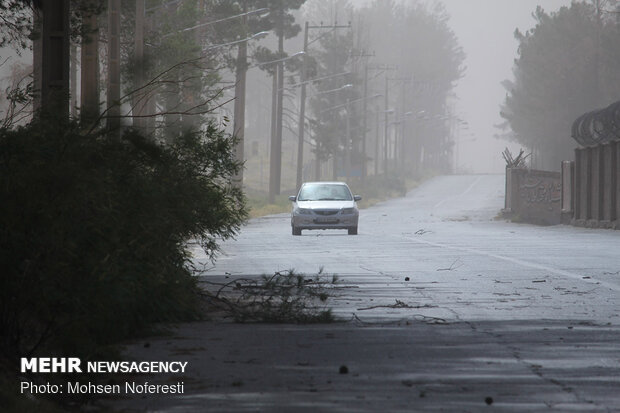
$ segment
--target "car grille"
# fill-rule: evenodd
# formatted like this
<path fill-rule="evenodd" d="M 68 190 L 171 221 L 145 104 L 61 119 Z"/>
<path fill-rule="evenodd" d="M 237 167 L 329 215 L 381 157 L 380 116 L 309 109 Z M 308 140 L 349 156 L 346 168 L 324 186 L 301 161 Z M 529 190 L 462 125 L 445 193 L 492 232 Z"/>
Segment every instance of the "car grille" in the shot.
<path fill-rule="evenodd" d="M 314 210 L 315 215 L 326 216 L 334 215 L 338 214 L 339 210 Z"/>

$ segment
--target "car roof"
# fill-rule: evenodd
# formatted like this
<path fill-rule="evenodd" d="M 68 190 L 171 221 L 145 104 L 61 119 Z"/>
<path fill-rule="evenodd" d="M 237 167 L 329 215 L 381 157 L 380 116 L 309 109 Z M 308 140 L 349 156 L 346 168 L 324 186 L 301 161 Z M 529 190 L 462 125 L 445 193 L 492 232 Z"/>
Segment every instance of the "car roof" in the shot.
<path fill-rule="evenodd" d="M 343 185 L 347 186 L 348 185 L 344 182 L 332 181 L 316 181 L 312 182 L 306 182 L 302 185 L 317 184 L 336 185 Z"/>

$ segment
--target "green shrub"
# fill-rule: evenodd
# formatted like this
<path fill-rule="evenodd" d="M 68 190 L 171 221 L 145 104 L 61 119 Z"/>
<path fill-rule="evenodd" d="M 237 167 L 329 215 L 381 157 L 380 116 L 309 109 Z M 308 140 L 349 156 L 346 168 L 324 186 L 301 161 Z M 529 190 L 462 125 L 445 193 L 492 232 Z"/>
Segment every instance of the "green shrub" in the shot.
<path fill-rule="evenodd" d="M 237 232 L 246 215 L 243 194 L 230 183 L 238 166 L 233 157 L 233 140 L 212 124 L 203 133 L 187 133 L 168 146 L 159 145 L 130 130 L 119 141 L 102 134 L 82 136 L 78 124 L 59 124 L 48 119 L 14 130 L 0 130 L 0 285 L 0 347 L 5 360 L 38 353 L 92 356 L 99 347 L 128 336 L 152 322 L 192 319 L 198 315 L 198 288 L 189 268 L 188 240 L 197 238 L 211 258 L 217 249 L 217 240 L 231 237 Z"/>

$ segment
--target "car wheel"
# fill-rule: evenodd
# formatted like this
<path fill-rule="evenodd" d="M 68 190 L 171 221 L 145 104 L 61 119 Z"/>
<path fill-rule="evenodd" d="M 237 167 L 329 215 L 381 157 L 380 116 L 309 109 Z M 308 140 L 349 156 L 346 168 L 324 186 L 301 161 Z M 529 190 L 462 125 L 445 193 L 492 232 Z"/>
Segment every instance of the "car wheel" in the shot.
<path fill-rule="evenodd" d="M 356 226 L 354 227 L 352 227 L 348 228 L 348 235 L 357 235 L 358 233 L 358 227 Z"/>
<path fill-rule="evenodd" d="M 292 235 L 296 236 L 300 236 L 302 230 L 300 228 L 293 226 L 292 227 Z"/>

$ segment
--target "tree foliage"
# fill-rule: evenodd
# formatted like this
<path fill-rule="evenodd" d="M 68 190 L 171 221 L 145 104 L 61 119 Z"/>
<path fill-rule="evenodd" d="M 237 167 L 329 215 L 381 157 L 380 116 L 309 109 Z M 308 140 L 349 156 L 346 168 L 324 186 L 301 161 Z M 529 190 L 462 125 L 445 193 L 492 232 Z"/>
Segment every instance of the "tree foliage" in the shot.
<path fill-rule="evenodd" d="M 191 272 L 188 241 L 197 240 L 212 258 L 217 249 L 217 240 L 233 237 L 245 218 L 244 200 L 241 191 L 231 184 L 231 178 L 240 166 L 233 158 L 233 139 L 211 124 L 204 133 L 186 133 L 169 145 L 159 145 L 129 129 L 121 141 L 102 135 L 83 135 L 78 124 L 61 124 L 52 119 L 42 119 L 14 130 L 0 129 L 0 229 L 0 262 L 3 272 L 0 282 L 0 347 L 2 357 L 33 354 L 43 351 L 89 356 L 98 347 L 127 336 L 151 322 L 185 319 L 197 316 L 197 288 Z"/>
<path fill-rule="evenodd" d="M 106 113 L 92 126 L 50 116 L 44 109 L 27 125 L 23 125 L 19 107 L 32 100 L 32 88 L 16 82 L 7 96 L 10 103 L 6 118 L 0 126 L 0 236 L 0 267 L 4 270 L 0 279 L 0 374 L 14 374 L 14 363 L 21 356 L 46 354 L 92 357 L 104 346 L 139 332 L 153 322 L 183 320 L 197 317 L 199 291 L 192 273 L 190 243 L 200 245 L 211 259 L 215 258 L 219 241 L 235 236 L 246 217 L 245 200 L 240 188 L 232 184 L 232 177 L 242 168 L 233 155 L 236 140 L 210 118 L 176 129 L 177 123 L 188 125 L 182 117 L 209 113 L 219 97 L 210 87 L 216 79 L 217 68 L 206 67 L 215 59 L 205 49 L 199 34 L 186 31 L 187 24 L 201 23 L 206 15 L 201 6 L 211 2 L 187 1 L 181 4 L 147 41 L 159 55 L 150 57 L 157 63 L 147 89 L 155 94 L 166 91 L 176 95 L 177 101 L 161 99 L 159 116 L 180 115 L 180 122 L 169 122 L 165 143 L 145 137 L 137 130 L 125 128 L 121 138 L 108 135 L 100 126 Z M 101 1 L 73 2 L 72 34 L 78 37 L 95 33 L 81 23 L 81 18 L 100 11 Z M 11 22 L 30 10 L 31 2 L 4 2 L 2 22 Z M 131 24 L 124 20 L 122 61 L 131 61 Z M 31 27 L 20 33 L 15 26 L 3 41 L 34 35 Z M 135 6 L 135 2 L 123 2 L 124 14 L 130 16 L 128 4 Z M 100 16 L 101 35 L 105 34 L 104 16 Z M 125 83 L 132 83 L 127 69 Z M 130 86 L 123 102 L 132 94 Z"/>
<path fill-rule="evenodd" d="M 416 79 L 432 84 L 439 101 L 443 100 L 447 92 L 451 90 L 455 83 L 462 75 L 464 71 L 463 63 L 465 55 L 449 25 L 449 16 L 441 4 L 437 3 L 432 6 L 422 2 L 414 2 L 407 4 L 398 4 L 392 0 L 373 1 L 367 8 L 361 10 L 361 26 L 369 49 L 375 52 L 377 61 L 397 66 L 400 74 L 413 75 Z"/>
<path fill-rule="evenodd" d="M 33 24 L 33 11 L 31 1 L 9 0 L 0 0 L 0 48 L 11 47 L 18 51 L 29 48 L 30 43 L 29 40 L 32 36 Z"/>
<path fill-rule="evenodd" d="M 25 49 L 32 49 L 32 40 L 36 39 L 40 34 L 35 24 L 36 8 L 40 7 L 42 0 L 0 0 L 0 48 L 9 47 L 13 48 L 18 54 Z M 89 29 L 83 25 L 82 19 L 85 15 L 92 14 L 100 14 L 105 8 L 105 2 L 98 0 L 71 0 L 71 36 L 74 41 L 78 41 L 79 37 L 85 34 Z"/>
<path fill-rule="evenodd" d="M 310 107 L 314 116 L 309 124 L 314 142 L 313 150 L 320 161 L 324 162 L 331 158 L 342 159 L 346 150 L 352 146 L 352 140 L 357 141 L 354 137 L 360 136 L 359 131 L 361 127 L 361 105 L 359 101 L 361 94 L 360 87 L 363 81 L 351 71 L 351 67 L 359 57 L 360 51 L 355 49 L 353 43 L 353 32 L 345 28 L 345 32 L 335 31 L 327 33 L 320 33 L 319 48 L 312 52 L 317 63 L 316 78 L 322 80 L 314 82 L 315 92 L 310 99 Z M 350 133 L 355 129 L 355 134 Z"/>
<path fill-rule="evenodd" d="M 144 55 L 142 60 L 138 61 L 134 53 L 135 6 L 133 2 L 123 2 L 122 44 L 123 80 L 125 92 L 131 97 L 134 106 L 143 105 L 150 99 L 152 107 L 148 113 L 156 122 L 156 136 L 166 141 L 171 141 L 188 131 L 199 129 L 222 98 L 222 86 L 218 83 L 221 79 L 219 69 L 224 59 L 220 50 L 212 45 L 228 42 L 235 35 L 226 30 L 219 36 L 215 35 L 213 29 L 207 23 L 218 18 L 213 14 L 218 2 L 193 0 L 181 2 L 168 2 L 157 0 L 146 1 L 145 40 Z M 137 83 L 140 78 L 143 84 Z"/>
<path fill-rule="evenodd" d="M 306 0 L 255 0 L 251 2 L 254 8 L 267 8 L 271 11 L 264 17 L 256 20 L 251 27 L 257 30 L 275 30 L 277 37 L 281 34 L 288 39 L 296 36 L 301 31 L 301 27 L 295 22 L 295 18 L 291 11 L 299 9 Z M 279 20 L 281 14 L 282 16 L 282 27 L 279 26 Z"/>
<path fill-rule="evenodd" d="M 557 170 L 562 160 L 572 158 L 572 150 L 577 144 L 570 138 L 570 129 L 573 122 L 579 115 L 617 100 L 620 93 L 620 51 L 617 46 L 620 33 L 614 17 L 605 14 L 600 3 L 575 2 L 569 7 L 564 7 L 553 13 L 547 13 L 539 6 L 533 15 L 537 23 L 534 28 L 524 33 L 517 30 L 515 36 L 519 42 L 518 57 L 515 61 L 513 70 L 514 78 L 503 83 L 507 91 L 506 99 L 501 108 L 501 115 L 507 122 L 502 126 L 512 132 L 509 136 L 532 150 L 538 168 Z"/>
<path fill-rule="evenodd" d="M 293 0 L 289 1 L 277 0 L 257 0 L 252 3 L 255 8 L 265 8 L 269 9 L 269 13 L 263 17 L 251 20 L 249 26 L 252 31 L 266 31 L 273 30 L 277 36 L 282 35 L 284 39 L 289 39 L 298 35 L 302 28 L 295 22 L 295 18 L 291 11 L 299 9 L 306 0 Z M 263 46 L 258 46 L 253 54 L 253 59 L 260 64 L 286 58 L 289 55 L 285 52 L 273 51 Z M 261 65 L 260 68 L 271 75 L 275 73 L 277 64 L 271 65 Z M 298 62 L 293 59 L 284 63 L 289 70 L 293 71 L 297 69 Z"/>

